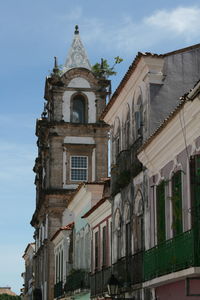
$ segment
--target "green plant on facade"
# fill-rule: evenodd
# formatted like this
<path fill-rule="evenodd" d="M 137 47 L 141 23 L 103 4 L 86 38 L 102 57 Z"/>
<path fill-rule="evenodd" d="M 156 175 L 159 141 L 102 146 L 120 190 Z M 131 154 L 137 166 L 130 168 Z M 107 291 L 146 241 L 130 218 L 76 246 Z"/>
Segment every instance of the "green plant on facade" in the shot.
<path fill-rule="evenodd" d="M 101 61 L 101 63 L 96 63 L 96 64 L 92 66 L 92 72 L 99 77 L 104 77 L 108 78 L 109 76 L 116 75 L 117 73 L 115 70 L 115 66 L 123 61 L 123 59 L 118 56 L 114 58 L 114 63 L 112 67 L 111 68 L 107 61 L 107 60 L 102 58 Z"/>

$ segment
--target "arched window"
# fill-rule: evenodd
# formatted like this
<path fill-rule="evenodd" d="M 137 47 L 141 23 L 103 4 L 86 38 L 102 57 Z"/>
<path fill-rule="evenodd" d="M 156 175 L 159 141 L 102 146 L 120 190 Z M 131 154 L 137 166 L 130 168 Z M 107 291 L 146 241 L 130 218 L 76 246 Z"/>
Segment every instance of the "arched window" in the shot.
<path fill-rule="evenodd" d="M 113 136 L 114 152 L 114 157 L 116 158 L 119 153 L 121 149 L 120 144 L 121 144 L 120 137 L 121 133 L 120 130 L 121 132 L 120 121 L 118 117 L 115 120 L 114 127 Z"/>
<path fill-rule="evenodd" d="M 136 106 L 135 115 L 135 135 L 137 139 L 138 137 L 142 136 L 143 132 L 142 133 L 143 129 L 142 131 L 143 125 L 143 112 L 142 99 L 141 94 L 138 98 Z"/>
<path fill-rule="evenodd" d="M 130 110 L 128 106 L 128 110 L 125 123 L 125 148 L 127 149 L 129 147 L 130 143 Z"/>
<path fill-rule="evenodd" d="M 86 100 L 83 95 L 77 94 L 72 98 L 71 107 L 71 122 L 76 123 L 86 123 Z"/>
<path fill-rule="evenodd" d="M 122 129 L 123 133 L 122 138 L 123 150 L 127 149 L 129 147 L 130 141 L 130 111 L 129 104 L 126 104 L 126 105 L 123 110 L 123 114 Z"/>

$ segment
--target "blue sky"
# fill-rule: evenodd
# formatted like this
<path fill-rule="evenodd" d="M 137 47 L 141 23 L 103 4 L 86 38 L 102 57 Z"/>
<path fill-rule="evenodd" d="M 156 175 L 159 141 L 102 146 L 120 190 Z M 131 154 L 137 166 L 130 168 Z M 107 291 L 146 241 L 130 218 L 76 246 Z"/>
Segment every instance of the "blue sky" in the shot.
<path fill-rule="evenodd" d="M 85 0 L 56 0 L 0 0 L 0 51 L 1 55 L 0 64 L 0 98 L 1 102 L 0 119 L 0 186 L 1 190 L 0 211 L 0 286 L 10 286 L 17 294 L 22 286 L 22 280 L 20 276 L 24 269 L 22 255 L 28 243 L 32 241 L 33 230 L 29 224 L 35 208 L 35 199 L 34 176 L 32 169 L 36 155 L 35 121 L 41 114 L 43 106 L 43 98 L 45 77 L 53 67 L 53 57 L 57 55 L 59 64 L 63 64 L 72 40 L 75 23 L 79 25 L 81 37 L 89 56 L 92 65 L 102 58 L 107 58 L 112 64 L 112 58 L 118 55 L 124 59 L 123 63 L 117 67 L 118 75 L 113 78 L 113 88 L 114 90 L 139 50 L 158 53 L 164 53 L 200 42 L 200 5 L 199 1 L 172 0 L 144 0 L 111 0 L 107 1 Z"/>

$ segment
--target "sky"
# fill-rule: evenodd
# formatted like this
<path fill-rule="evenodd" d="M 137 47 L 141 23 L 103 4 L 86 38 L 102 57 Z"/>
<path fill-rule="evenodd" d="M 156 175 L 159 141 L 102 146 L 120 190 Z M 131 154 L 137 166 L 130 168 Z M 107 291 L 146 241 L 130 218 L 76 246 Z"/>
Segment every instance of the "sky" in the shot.
<path fill-rule="evenodd" d="M 33 242 L 33 229 L 29 223 L 35 208 L 35 197 L 34 174 L 32 170 L 37 153 L 35 130 L 35 121 L 42 114 L 45 77 L 49 75 L 53 67 L 53 57 L 57 55 L 59 66 L 64 63 L 73 38 L 74 26 L 78 23 L 82 41 L 86 49 L 92 65 L 104 58 L 112 65 L 114 57 L 119 56 L 125 60 L 116 69 L 118 75 L 112 78 L 113 92 L 133 60 L 138 51 L 143 52 L 164 53 L 195 44 L 200 43 L 200 0 L 151 0 L 107 0 L 72 0 L 0 0 L 0 99 L 1 103 L 0 112 L 0 227 L 0 286 L 11 286 L 12 290 L 19 294 L 23 284 L 21 274 L 24 270 L 24 263 L 22 256 L 28 243 Z"/>

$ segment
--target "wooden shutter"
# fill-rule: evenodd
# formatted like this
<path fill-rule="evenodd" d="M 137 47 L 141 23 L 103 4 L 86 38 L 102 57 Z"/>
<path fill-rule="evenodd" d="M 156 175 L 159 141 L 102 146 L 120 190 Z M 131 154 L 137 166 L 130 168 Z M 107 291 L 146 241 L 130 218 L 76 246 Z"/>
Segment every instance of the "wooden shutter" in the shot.
<path fill-rule="evenodd" d="M 192 223 L 194 226 L 195 221 L 199 218 L 200 204 L 200 155 L 194 155 L 190 160 L 190 181 L 191 199 L 192 217 Z"/>
<path fill-rule="evenodd" d="M 166 227 L 165 220 L 165 184 L 163 180 L 157 187 L 156 192 L 156 204 L 157 224 L 157 242 L 160 243 L 165 240 L 166 236 L 166 230 L 165 225 Z"/>
<path fill-rule="evenodd" d="M 95 232 L 95 269 L 98 269 L 99 265 L 99 232 Z"/>
<path fill-rule="evenodd" d="M 182 173 L 183 172 L 179 171 L 175 173 L 172 178 L 172 199 L 171 197 L 172 202 L 173 218 L 173 222 L 172 226 L 173 228 L 173 232 L 174 236 L 178 234 L 182 233 L 183 229 L 182 222 Z"/>

